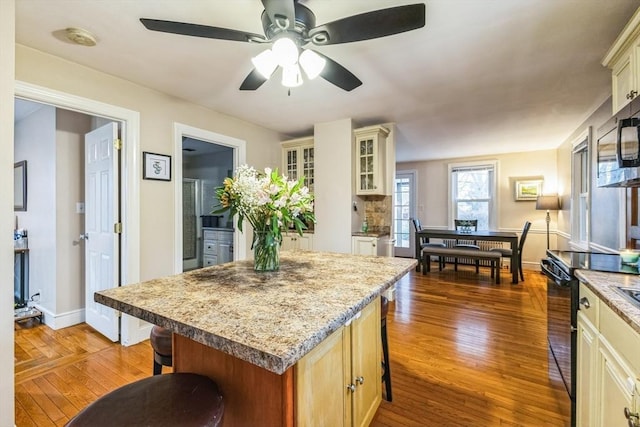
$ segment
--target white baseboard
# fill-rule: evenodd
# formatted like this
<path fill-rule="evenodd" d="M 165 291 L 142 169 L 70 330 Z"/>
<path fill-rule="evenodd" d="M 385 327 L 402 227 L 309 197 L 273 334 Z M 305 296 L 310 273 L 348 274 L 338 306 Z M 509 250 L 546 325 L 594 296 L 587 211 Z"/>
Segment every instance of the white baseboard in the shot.
<path fill-rule="evenodd" d="M 85 322 L 85 309 L 80 309 L 64 313 L 56 314 L 37 305 L 35 305 L 43 314 L 43 322 L 48 326 L 55 330 L 64 328 Z"/>

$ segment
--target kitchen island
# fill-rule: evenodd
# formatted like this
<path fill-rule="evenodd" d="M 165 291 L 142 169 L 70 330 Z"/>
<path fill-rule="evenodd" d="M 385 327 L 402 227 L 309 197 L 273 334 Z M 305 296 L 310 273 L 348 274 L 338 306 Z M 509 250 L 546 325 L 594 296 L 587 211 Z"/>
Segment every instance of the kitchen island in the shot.
<path fill-rule="evenodd" d="M 202 373 L 217 381 L 225 397 L 224 425 L 304 425 L 306 420 L 339 415 L 343 421 L 339 425 L 369 423 L 380 402 L 380 295 L 416 265 L 413 259 L 361 256 L 322 252 L 282 251 L 280 271 L 268 273 L 254 273 L 252 261 L 238 261 L 95 293 L 95 301 L 174 331 L 174 371 Z"/>

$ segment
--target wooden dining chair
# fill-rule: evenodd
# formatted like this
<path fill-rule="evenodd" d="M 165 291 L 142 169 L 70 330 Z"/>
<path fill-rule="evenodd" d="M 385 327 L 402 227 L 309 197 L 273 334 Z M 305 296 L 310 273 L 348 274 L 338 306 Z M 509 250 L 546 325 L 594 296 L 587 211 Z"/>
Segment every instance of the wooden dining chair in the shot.
<path fill-rule="evenodd" d="M 427 242 L 425 238 L 421 238 L 420 243 L 420 252 L 427 247 L 446 247 L 445 243 L 433 243 Z M 412 218 L 411 220 L 413 224 L 415 232 L 422 231 L 421 221 L 417 218 Z M 439 268 L 441 271 L 444 267 L 444 257 L 438 257 Z M 422 264 L 422 260 L 423 258 L 422 253 L 418 262 Z M 425 268 L 424 265 L 420 265 L 421 268 Z"/>
<path fill-rule="evenodd" d="M 518 272 L 520 276 L 521 281 L 524 281 L 522 266 L 522 254 L 525 241 L 529 230 L 531 226 L 531 221 L 526 221 L 523 228 L 518 245 L 517 249 L 518 253 L 518 266 L 511 266 L 512 272 L 514 268 L 518 268 Z M 512 255 L 512 250 L 509 248 L 491 248 L 490 251 L 500 252 L 503 258 L 510 258 Z"/>
<path fill-rule="evenodd" d="M 477 231 L 478 219 L 454 219 L 454 224 L 456 231 Z M 477 243 L 477 241 L 471 240 L 456 240 L 456 248 L 475 250 L 480 250 L 480 247 Z M 479 273 L 479 260 L 475 260 L 476 273 Z M 457 256 L 454 260 L 454 270 L 457 271 L 458 261 Z"/>

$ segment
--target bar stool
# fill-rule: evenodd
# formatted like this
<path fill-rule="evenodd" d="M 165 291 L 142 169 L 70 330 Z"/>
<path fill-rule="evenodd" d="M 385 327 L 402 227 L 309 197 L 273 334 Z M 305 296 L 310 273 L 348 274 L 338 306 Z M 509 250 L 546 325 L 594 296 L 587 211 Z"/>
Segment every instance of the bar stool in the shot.
<path fill-rule="evenodd" d="M 183 427 L 220 426 L 224 411 L 223 398 L 215 382 L 206 376 L 190 373 L 173 373 L 145 378 L 121 387 L 103 396 L 83 409 L 67 423 L 65 427 L 107 427 L 126 426 Z"/>
<path fill-rule="evenodd" d="M 154 351 L 153 375 L 158 375 L 162 373 L 162 366 L 172 366 L 172 332 L 169 330 L 156 325 L 152 329 L 150 335 L 150 343 Z"/>
<path fill-rule="evenodd" d="M 389 308 L 389 302 L 387 298 L 381 295 L 381 333 L 383 356 L 382 366 L 384 371 L 382 376 L 382 380 L 385 384 L 385 399 L 390 402 L 392 401 L 391 374 L 390 372 L 389 355 L 387 333 L 387 324 L 386 319 Z"/>

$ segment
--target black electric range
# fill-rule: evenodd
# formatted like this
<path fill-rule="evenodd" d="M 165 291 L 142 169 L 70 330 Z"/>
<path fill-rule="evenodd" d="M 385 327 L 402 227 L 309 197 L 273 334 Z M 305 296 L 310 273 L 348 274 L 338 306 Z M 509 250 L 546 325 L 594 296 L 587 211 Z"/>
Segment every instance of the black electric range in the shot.
<path fill-rule="evenodd" d="M 614 273 L 635 274 L 640 274 L 638 264 L 632 265 L 623 264 L 619 254 L 551 250 L 547 250 L 547 257 L 540 262 L 541 270 L 548 277 L 547 290 L 547 326 L 549 349 L 564 383 L 566 390 L 571 401 L 571 427 L 575 426 L 575 403 L 577 339 L 577 313 L 579 309 L 579 282 L 575 275 L 575 269 L 582 269 Z"/>
<path fill-rule="evenodd" d="M 619 254 L 590 252 L 563 251 L 555 250 L 547 250 L 547 260 L 563 270 L 569 276 L 573 278 L 575 269 L 582 269 L 605 272 L 629 274 L 640 274 L 640 270 L 637 264 L 630 265 L 623 264 Z"/>

